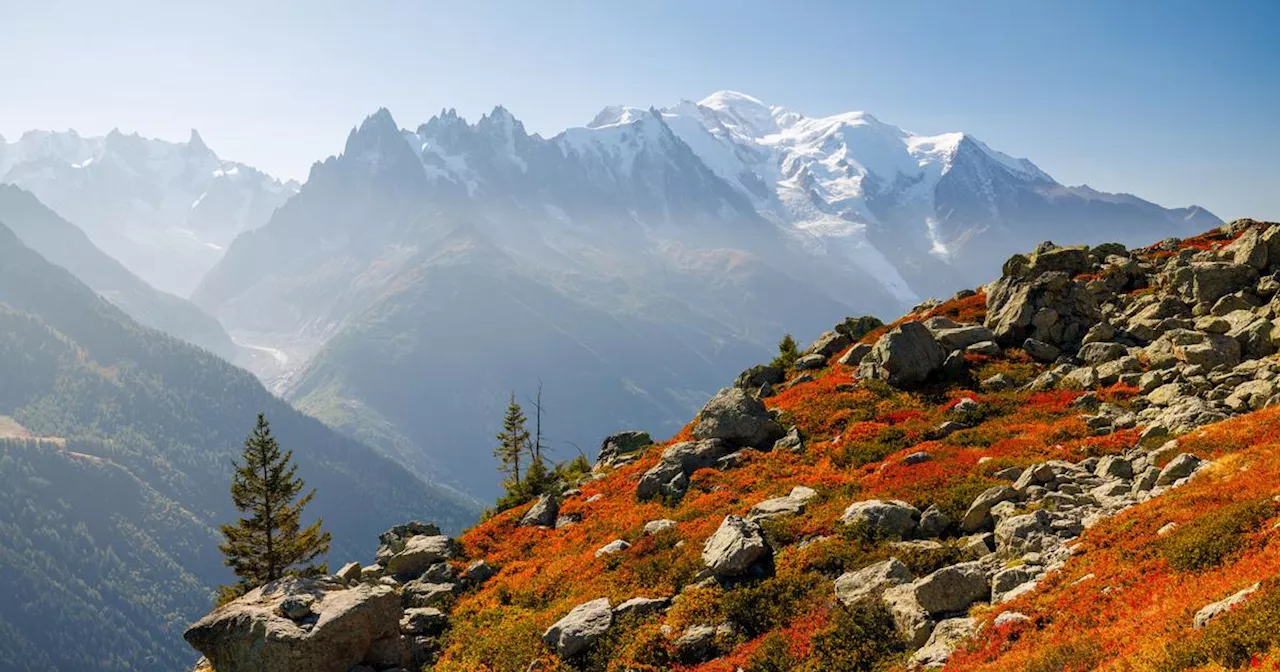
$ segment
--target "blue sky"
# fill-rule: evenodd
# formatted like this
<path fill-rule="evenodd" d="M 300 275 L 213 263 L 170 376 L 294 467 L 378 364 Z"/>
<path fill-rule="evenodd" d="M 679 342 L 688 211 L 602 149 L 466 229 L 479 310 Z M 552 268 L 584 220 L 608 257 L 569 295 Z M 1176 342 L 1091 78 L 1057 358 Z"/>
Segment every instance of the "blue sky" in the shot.
<path fill-rule="evenodd" d="M 532 130 L 548 135 L 587 121 L 607 104 L 665 105 L 732 88 L 813 116 L 858 109 L 919 133 L 967 130 L 1001 151 L 1031 159 L 1062 182 L 1133 193 L 1169 206 L 1199 203 L 1223 217 L 1280 217 L 1280 2 L 1083 1 L 886 2 L 722 2 L 709 0 L 390 2 L 289 1 L 196 3 L 141 0 L 118 3 L 0 0 L 0 134 L 13 138 L 28 128 L 76 129 L 86 135 L 116 128 L 180 140 L 195 126 L 218 153 L 282 175 L 304 178 L 311 163 L 339 150 L 349 128 L 380 105 L 390 108 L 401 126 L 412 127 L 448 106 L 473 119 L 501 102 Z"/>

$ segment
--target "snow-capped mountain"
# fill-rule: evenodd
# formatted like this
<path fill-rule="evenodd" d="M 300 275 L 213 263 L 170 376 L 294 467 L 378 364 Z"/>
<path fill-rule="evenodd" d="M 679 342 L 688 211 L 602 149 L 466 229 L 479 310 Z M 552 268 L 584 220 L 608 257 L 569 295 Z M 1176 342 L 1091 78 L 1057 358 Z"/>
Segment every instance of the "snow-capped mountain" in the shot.
<path fill-rule="evenodd" d="M 547 138 L 531 133 L 502 106 L 471 124 L 449 109 L 414 129 L 402 129 L 384 108 L 350 131 L 343 153 L 314 165 L 306 184 L 263 227 L 239 236 L 192 297 L 244 341 L 277 354 L 280 367 L 261 372 L 299 406 L 386 450 L 425 475 L 443 475 L 473 491 L 490 492 L 487 445 L 506 390 L 542 378 L 569 441 L 590 446 L 608 424 L 672 432 L 734 370 L 766 358 L 785 327 L 811 338 L 838 313 L 896 316 L 924 297 L 946 295 L 992 274 L 1008 255 L 1050 237 L 1060 244 L 1145 241 L 1205 228 L 1218 220 L 1198 209 L 1171 211 L 1139 199 L 1060 185 L 1029 161 L 1011 158 L 960 132 L 922 137 L 858 112 L 813 119 L 737 93 L 723 92 L 665 109 L 608 107 L 587 124 Z"/>
<path fill-rule="evenodd" d="M 30 131 L 11 144 L 0 138 L 0 182 L 16 184 L 29 191 L 62 216 L 81 225 L 94 243 L 156 288 L 187 297 L 237 235 L 265 223 L 277 207 L 297 191 L 297 183 L 283 183 L 248 166 L 220 159 L 193 130 L 187 143 L 173 143 L 114 131 L 102 137 L 82 137 L 75 132 Z"/>

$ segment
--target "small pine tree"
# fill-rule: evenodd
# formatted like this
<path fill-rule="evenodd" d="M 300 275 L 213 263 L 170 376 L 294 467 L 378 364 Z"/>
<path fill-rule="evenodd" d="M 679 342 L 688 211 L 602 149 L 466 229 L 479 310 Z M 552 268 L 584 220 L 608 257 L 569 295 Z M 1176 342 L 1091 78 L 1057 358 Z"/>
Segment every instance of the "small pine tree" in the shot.
<path fill-rule="evenodd" d="M 788 369 L 792 367 L 800 355 L 798 345 L 794 338 L 788 332 L 780 341 L 778 345 L 778 355 L 773 361 L 773 365 Z"/>
<path fill-rule="evenodd" d="M 522 479 L 520 464 L 522 455 L 528 448 L 530 435 L 526 427 L 526 418 L 522 409 L 512 392 L 503 422 L 503 430 L 495 436 L 498 443 L 494 450 L 494 454 L 499 460 L 499 469 L 509 476 L 504 483 L 509 491 L 518 487 Z"/>
<path fill-rule="evenodd" d="M 306 484 L 296 474 L 292 450 L 283 453 L 271 432 L 264 414 L 259 413 L 256 426 L 245 442 L 241 463 L 234 463 L 235 470 L 231 487 L 231 496 L 236 507 L 247 515 L 235 523 L 221 526 L 226 541 L 218 547 L 226 557 L 225 564 L 231 567 L 239 582 L 219 589 L 219 602 L 224 603 L 258 586 L 288 576 L 313 576 L 328 572 L 325 564 L 313 564 L 317 558 L 328 553 L 331 539 L 330 533 L 321 531 L 322 519 L 303 529 L 300 525 L 301 512 L 316 494 L 314 489 L 299 498 Z"/>

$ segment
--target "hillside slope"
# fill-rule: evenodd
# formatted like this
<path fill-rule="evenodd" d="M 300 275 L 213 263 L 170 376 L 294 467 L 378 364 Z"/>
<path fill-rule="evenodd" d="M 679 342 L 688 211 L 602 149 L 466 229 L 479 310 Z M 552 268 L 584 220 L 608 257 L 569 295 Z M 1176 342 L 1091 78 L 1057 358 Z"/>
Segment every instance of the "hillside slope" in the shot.
<path fill-rule="evenodd" d="M 375 538 L 377 530 L 405 518 L 431 516 L 453 530 L 473 519 L 475 511 L 467 501 L 424 483 L 364 445 L 341 436 L 271 395 L 249 374 L 200 349 L 138 325 L 63 269 L 56 267 L 22 244 L 10 230 L 0 225 L 0 459 L 0 478 L 6 485 L 0 503 L 0 570 L 6 590 L 0 609 L 4 669 L 178 669 L 192 660 L 178 640 L 176 628 L 207 608 L 214 586 L 232 579 L 216 554 L 217 524 L 234 518 L 229 495 L 230 466 L 258 411 L 265 411 L 282 443 L 295 450 L 300 474 L 319 492 L 307 514 L 323 518 L 334 539 L 331 562 L 339 563 Z"/>
<path fill-rule="evenodd" d="M 408 610 L 399 627 L 404 648 L 435 670 L 687 670 L 714 671 L 954 669 L 1010 670 L 1179 670 L 1277 666 L 1280 634 L 1274 625 L 1280 591 L 1280 466 L 1280 357 L 1280 225 L 1241 220 L 1203 235 L 1131 251 L 1114 244 L 1093 248 L 1044 246 L 1006 262 L 1001 279 L 942 303 L 930 302 L 852 343 L 849 322 L 821 338 L 788 370 L 756 367 L 715 397 L 683 431 L 664 444 L 647 446 L 630 434 L 609 439 L 593 474 L 557 495 L 500 514 L 461 535 L 455 548 L 425 529 L 382 538 L 375 564 L 324 587 L 347 594 L 399 595 Z M 191 642 L 212 645 L 209 628 L 248 604 L 216 612 L 185 633 Z M 382 670 L 372 649 L 348 652 Z"/>
<path fill-rule="evenodd" d="M 32 194 L 12 185 L 0 184 L 0 219 L 29 247 L 51 262 L 72 272 L 76 277 L 143 325 L 165 332 L 211 351 L 229 361 L 235 361 L 241 354 L 220 324 L 189 301 L 155 289 L 127 269 L 120 263 L 97 248 L 81 230 L 46 207 Z"/>
<path fill-rule="evenodd" d="M 798 432 L 802 448 L 785 438 L 772 451 L 713 449 L 705 439 L 729 434 L 715 401 L 681 435 L 617 468 L 599 464 L 596 477 L 565 494 L 554 529 L 521 525 L 524 509 L 503 514 L 464 534 L 465 555 L 501 568 L 494 579 L 456 599 L 436 670 L 522 670 L 538 659 L 544 669 L 853 670 L 941 665 L 960 646 L 950 669 L 1187 669 L 1210 662 L 1231 666 L 1273 659 L 1277 564 L 1276 409 L 1280 399 L 1280 274 L 1280 226 L 1243 221 L 1198 237 L 1139 250 L 1042 247 L 1036 254 L 1011 258 L 1000 281 L 940 305 L 927 305 L 851 347 L 829 339 L 815 344 L 817 359 L 764 399 L 771 415 Z M 563 657 L 566 639 L 542 634 L 577 607 L 603 597 L 616 608 L 611 626 L 590 630 L 585 652 Z M 1195 612 L 1259 581 L 1263 584 L 1248 608 L 1202 630 L 1192 626 Z M 637 597 L 672 599 L 643 617 L 623 616 L 616 606 Z M 570 614 L 556 632 L 574 629 Z"/>

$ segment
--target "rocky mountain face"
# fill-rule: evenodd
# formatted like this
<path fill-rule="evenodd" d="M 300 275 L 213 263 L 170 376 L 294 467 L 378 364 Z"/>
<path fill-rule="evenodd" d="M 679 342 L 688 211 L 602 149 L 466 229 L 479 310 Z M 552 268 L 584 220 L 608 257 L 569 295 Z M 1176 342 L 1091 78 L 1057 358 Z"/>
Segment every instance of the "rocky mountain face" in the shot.
<path fill-rule="evenodd" d="M 228 492 L 232 464 L 257 412 L 266 412 L 282 445 L 295 451 L 299 475 L 319 491 L 307 514 L 323 518 L 338 556 L 355 555 L 366 532 L 431 510 L 446 529 L 455 530 L 475 519 L 479 509 L 463 496 L 427 485 L 376 451 L 332 430 L 273 396 L 253 376 L 206 351 L 138 324 L 66 270 L 47 261 L 0 224 L 0 438 L 0 592 L 0 666 L 5 669 L 180 670 L 196 658 L 179 642 L 177 629 L 209 608 L 215 586 L 233 580 L 217 551 L 218 525 L 236 518 Z"/>
<path fill-rule="evenodd" d="M 0 138 L 0 182 L 17 185 L 30 192 L 63 217 L 80 225 L 95 244 L 155 288 L 186 298 L 238 234 L 264 224 L 274 211 L 298 189 L 296 183 L 285 184 L 248 166 L 219 158 L 194 130 L 186 143 L 175 143 L 124 134 L 116 130 L 103 137 L 82 137 L 74 132 L 29 131 L 12 143 Z"/>
<path fill-rule="evenodd" d="M 1131 250 L 1119 244 L 1061 247 L 1048 242 L 1006 261 L 1000 279 L 944 302 L 927 301 L 896 322 L 862 335 L 843 323 L 814 342 L 791 367 L 755 366 L 714 397 L 676 437 L 656 445 L 641 431 L 606 438 L 592 474 L 450 538 L 424 522 L 401 525 L 383 534 L 373 565 L 349 564 L 332 578 L 270 584 L 196 622 L 185 636 L 219 672 L 258 670 L 389 670 L 430 665 L 432 670 L 566 670 L 1095 669 L 1103 664 L 1174 669 L 1276 665 L 1280 595 L 1280 275 L 1280 224 L 1241 220 L 1192 238 Z M 338 621 L 351 624 L 351 635 L 336 637 Z"/>
<path fill-rule="evenodd" d="M 506 389 L 545 385 L 563 449 L 589 445 L 620 423 L 671 432 L 712 393 L 725 372 L 742 368 L 768 351 L 785 330 L 816 336 L 833 313 L 898 314 L 924 296 L 955 291 L 973 271 L 1047 236 L 1068 232 L 1079 242 L 1149 239 L 1218 223 L 1203 210 L 1169 211 L 1139 200 L 1060 186 L 1028 161 L 1012 159 L 965 135 L 917 136 L 858 112 L 817 119 L 765 105 L 743 94 L 724 93 L 666 109 L 608 108 L 587 125 L 546 138 L 530 133 L 501 106 L 471 124 L 449 109 L 413 130 L 401 129 L 383 109 L 352 130 L 342 154 L 315 165 L 305 186 L 264 227 L 239 237 L 192 298 L 243 342 L 275 355 L 254 371 L 301 408 L 377 446 L 424 474 L 492 495 L 486 448 Z"/>
<path fill-rule="evenodd" d="M 230 337 L 218 322 L 187 300 L 156 290 L 128 270 L 120 263 L 97 248 L 81 230 L 46 207 L 32 194 L 12 185 L 0 185 L 0 220 L 14 232 L 23 243 L 53 263 L 70 271 L 79 279 L 141 324 L 167 333 L 204 348 L 230 361 L 242 361 L 253 354 L 236 348 Z"/>

